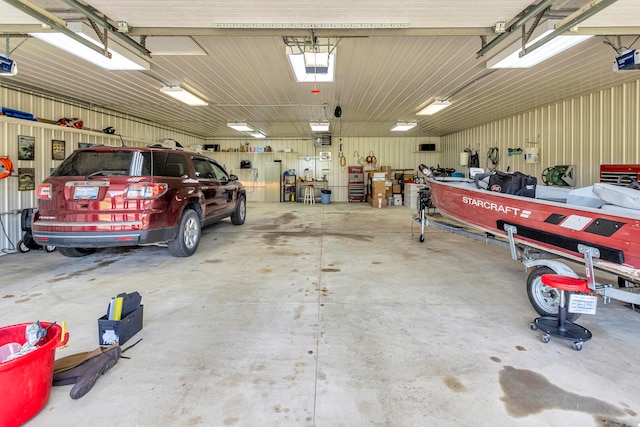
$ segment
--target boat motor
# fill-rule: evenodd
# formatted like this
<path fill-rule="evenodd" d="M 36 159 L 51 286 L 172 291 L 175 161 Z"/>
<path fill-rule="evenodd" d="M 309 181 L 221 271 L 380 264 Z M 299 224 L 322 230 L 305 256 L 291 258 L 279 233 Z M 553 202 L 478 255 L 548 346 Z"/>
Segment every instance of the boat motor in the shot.
<path fill-rule="evenodd" d="M 574 187 L 576 183 L 574 174 L 575 172 L 575 165 L 558 165 L 553 167 L 549 167 L 543 170 L 542 175 L 542 180 L 545 185 L 558 186 L 569 186 Z"/>

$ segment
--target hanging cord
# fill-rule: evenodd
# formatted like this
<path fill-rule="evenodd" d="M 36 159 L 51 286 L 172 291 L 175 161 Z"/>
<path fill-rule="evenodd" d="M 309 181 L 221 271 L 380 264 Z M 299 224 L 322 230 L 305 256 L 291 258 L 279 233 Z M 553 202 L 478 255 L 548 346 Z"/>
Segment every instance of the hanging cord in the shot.
<path fill-rule="evenodd" d="M 8 254 L 12 254 L 18 252 L 15 245 L 11 240 L 5 228 L 4 222 L 2 220 L 2 215 L 0 215 L 0 226 L 2 229 L 3 233 L 10 245 L 9 249 L 6 248 L 2 248 L 2 252 Z"/>
<path fill-rule="evenodd" d="M 487 153 L 487 157 L 486 166 L 489 171 L 494 172 L 498 169 L 497 168 L 499 161 L 499 149 L 496 147 L 490 147 Z"/>

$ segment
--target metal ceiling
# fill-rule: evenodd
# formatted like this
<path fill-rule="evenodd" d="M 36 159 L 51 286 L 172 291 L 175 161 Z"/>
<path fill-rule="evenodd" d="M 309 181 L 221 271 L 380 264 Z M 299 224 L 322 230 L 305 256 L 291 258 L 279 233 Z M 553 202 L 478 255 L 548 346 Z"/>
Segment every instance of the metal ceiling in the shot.
<path fill-rule="evenodd" d="M 317 2 L 248 0 L 234 1 L 190 0 L 172 3 L 147 0 L 91 0 L 89 5 L 112 22 L 126 21 L 131 28 L 129 36 L 191 35 L 207 54 L 202 56 L 152 56 L 150 71 L 106 71 L 36 39 L 16 36 L 40 27 L 37 20 L 0 1 L 0 33 L 15 35 L 8 39 L 12 57 L 20 66 L 16 77 L 0 77 L 0 84 L 42 91 L 93 106 L 107 108 L 206 137 L 229 137 L 244 136 L 226 126 L 226 122 L 247 121 L 271 137 L 311 137 L 309 122 L 330 118 L 333 132 L 337 132 L 334 107 L 342 106 L 342 136 L 389 136 L 391 126 L 398 121 L 418 121 L 418 126 L 402 136 L 440 136 L 562 99 L 637 79 L 640 72 L 613 73 L 611 65 L 616 53 L 603 36 L 622 35 L 620 42 L 629 47 L 640 33 L 640 0 L 620 0 L 581 24 L 578 32 L 600 35 L 528 70 L 486 70 L 485 61 L 509 43 L 502 43 L 484 57 L 477 58 L 482 36 L 489 40 L 496 36 L 492 28 L 497 21 L 511 21 L 530 4 L 530 0 L 439 0 L 435 1 L 413 0 L 323 1 L 321 8 Z M 319 94 L 312 94 L 313 84 L 296 82 L 286 57 L 283 36 L 309 36 L 312 30 L 319 36 L 341 37 L 336 56 L 335 83 L 318 83 Z M 158 90 L 164 85 L 180 85 L 204 97 L 210 104 L 205 107 L 188 107 L 167 97 Z M 67 21 L 84 18 L 63 0 L 36 0 L 32 3 Z M 599 1 L 569 0 L 553 2 L 551 13 L 564 16 L 584 6 Z M 452 106 L 433 116 L 416 116 L 416 112 L 436 97 L 450 99 Z"/>

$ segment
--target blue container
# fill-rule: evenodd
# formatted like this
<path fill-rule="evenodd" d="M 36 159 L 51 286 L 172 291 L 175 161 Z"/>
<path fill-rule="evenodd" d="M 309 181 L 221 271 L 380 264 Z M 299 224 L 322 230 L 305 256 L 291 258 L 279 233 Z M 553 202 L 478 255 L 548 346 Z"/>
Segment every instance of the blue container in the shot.
<path fill-rule="evenodd" d="M 330 202 L 331 190 L 323 189 L 322 189 L 320 193 L 321 197 L 321 204 L 329 204 Z"/>

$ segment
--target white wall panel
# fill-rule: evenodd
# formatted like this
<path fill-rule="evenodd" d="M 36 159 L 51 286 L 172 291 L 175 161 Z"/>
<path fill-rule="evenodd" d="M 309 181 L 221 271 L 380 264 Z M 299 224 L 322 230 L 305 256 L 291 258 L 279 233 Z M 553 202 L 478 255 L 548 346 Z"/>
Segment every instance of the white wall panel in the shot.
<path fill-rule="evenodd" d="M 640 79 L 630 83 L 560 102 L 442 137 L 444 165 L 459 169 L 459 152 L 468 147 L 479 150 L 481 166 L 486 167 L 487 152 L 490 147 L 498 147 L 500 154 L 499 170 L 517 170 L 540 178 L 544 168 L 559 165 L 575 164 L 577 168 L 577 186 L 586 186 L 598 181 L 600 164 L 623 163 L 640 164 Z M 527 148 L 538 147 L 540 159 L 537 164 L 525 163 L 523 155 L 508 156 L 508 148 Z"/>

